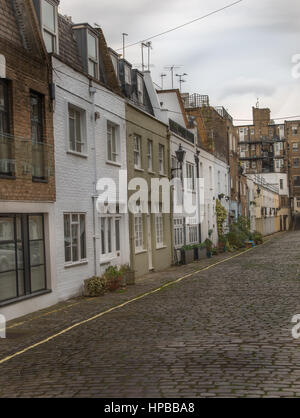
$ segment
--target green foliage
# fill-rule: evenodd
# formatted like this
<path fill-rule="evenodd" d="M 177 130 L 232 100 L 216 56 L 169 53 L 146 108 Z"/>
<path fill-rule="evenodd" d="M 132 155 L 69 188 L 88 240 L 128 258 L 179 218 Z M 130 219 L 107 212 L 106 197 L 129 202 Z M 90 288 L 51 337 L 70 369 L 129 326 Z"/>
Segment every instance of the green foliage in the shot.
<path fill-rule="evenodd" d="M 227 217 L 227 212 L 225 208 L 218 199 L 216 202 L 216 209 L 217 221 L 217 225 L 218 235 L 219 237 L 223 235 L 223 226 L 225 221 Z"/>
<path fill-rule="evenodd" d="M 253 235 L 253 241 L 254 241 L 256 245 L 258 245 L 263 243 L 263 237 L 261 233 L 257 231 L 255 231 Z"/>
<path fill-rule="evenodd" d="M 250 221 L 245 217 L 239 217 L 237 221 L 231 225 L 230 230 L 230 231 L 226 236 L 227 239 L 230 247 L 237 248 L 242 248 L 245 246 L 245 242 L 249 241 L 251 237 L 250 226 Z"/>
<path fill-rule="evenodd" d="M 212 252 L 213 247 L 213 243 L 210 239 L 206 239 L 204 243 L 204 245 L 206 249 L 208 252 Z"/>
<path fill-rule="evenodd" d="M 100 296 L 104 294 L 106 289 L 107 283 L 106 279 L 104 278 L 93 276 L 95 277 L 93 277 L 87 281 L 87 287 L 88 295 L 92 297 L 96 297 Z"/>
<path fill-rule="evenodd" d="M 122 278 L 122 274 L 117 267 L 113 266 L 111 266 L 107 268 L 104 274 L 104 276 L 107 282 L 107 287 L 109 291 L 113 291 L 117 290 L 120 286 Z"/>
<path fill-rule="evenodd" d="M 128 264 L 124 265 L 121 266 L 119 271 L 121 275 L 125 274 L 126 273 L 132 272 L 132 270 Z"/>

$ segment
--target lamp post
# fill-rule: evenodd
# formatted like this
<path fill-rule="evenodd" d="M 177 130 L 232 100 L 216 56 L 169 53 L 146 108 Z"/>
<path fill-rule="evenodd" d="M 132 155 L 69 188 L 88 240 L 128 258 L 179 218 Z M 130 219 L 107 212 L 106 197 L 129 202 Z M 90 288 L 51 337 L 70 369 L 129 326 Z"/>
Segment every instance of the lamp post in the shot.
<path fill-rule="evenodd" d="M 177 161 L 179 163 L 181 172 L 181 181 L 183 178 L 183 174 L 182 172 L 183 164 L 186 153 L 183 149 L 181 144 L 180 143 L 178 150 L 175 152 Z M 178 168 L 172 168 L 171 171 L 171 173 L 178 170 Z M 174 178 L 173 175 L 172 173 L 172 178 Z"/>

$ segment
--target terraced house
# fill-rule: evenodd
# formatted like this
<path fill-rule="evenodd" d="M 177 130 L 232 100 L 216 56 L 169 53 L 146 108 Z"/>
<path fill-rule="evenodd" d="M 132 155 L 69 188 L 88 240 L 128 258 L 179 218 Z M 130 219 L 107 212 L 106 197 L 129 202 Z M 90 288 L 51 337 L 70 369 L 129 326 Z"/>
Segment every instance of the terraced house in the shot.
<path fill-rule="evenodd" d="M 135 270 L 137 277 L 147 274 L 151 271 L 164 269 L 172 264 L 172 213 L 163 213 L 161 193 L 153 213 L 153 209 L 151 193 L 151 179 L 170 179 L 170 141 L 167 124 L 160 121 L 155 115 L 155 108 L 153 101 L 154 90 L 150 75 L 133 68 L 131 64 L 124 59 L 119 59 L 117 54 L 111 50 L 111 57 L 123 93 L 126 98 L 126 122 L 128 183 L 137 178 L 141 178 L 146 181 L 149 193 L 145 211 L 140 201 L 140 206 L 136 208 L 136 213 L 129 213 L 130 258 L 131 266 Z M 128 194 L 129 199 L 139 188 L 132 187 Z"/>
<path fill-rule="evenodd" d="M 97 205 L 97 198 L 104 190 L 98 189 L 98 181 L 105 178 L 110 179 L 119 188 L 119 174 L 121 170 L 126 192 L 126 137 L 125 104 L 102 31 L 85 23 L 74 24 L 70 18 L 62 16 L 58 13 L 59 1 L 35 0 L 36 13 L 39 23 L 39 29 L 50 57 L 53 71 L 54 117 L 55 157 L 57 176 L 57 200 L 55 208 L 56 226 L 56 254 L 57 298 L 61 300 L 82 294 L 84 280 L 94 276 L 100 276 L 111 265 L 118 266 L 129 263 L 128 217 L 124 210 L 127 204 L 127 194 L 121 201 L 119 195 L 112 196 L 114 200 L 109 200 L 110 205 Z"/>
<path fill-rule="evenodd" d="M 0 78 L 0 301 L 1 313 L 10 319 L 55 303 L 55 274 L 54 221 L 55 181 L 53 137 L 53 103 L 49 88 L 52 82 L 48 56 L 39 29 L 32 2 L 15 0 L 0 0 L 0 59 L 1 63 Z"/>

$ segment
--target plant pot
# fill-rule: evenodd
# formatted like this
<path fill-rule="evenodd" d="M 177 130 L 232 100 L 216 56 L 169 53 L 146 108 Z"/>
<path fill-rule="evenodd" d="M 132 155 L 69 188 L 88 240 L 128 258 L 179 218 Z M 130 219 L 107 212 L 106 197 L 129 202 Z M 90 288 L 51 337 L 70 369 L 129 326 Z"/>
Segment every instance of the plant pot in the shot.
<path fill-rule="evenodd" d="M 189 250 L 181 250 L 182 256 L 182 261 L 184 265 L 189 264 L 194 262 L 195 258 L 194 248 Z"/>
<path fill-rule="evenodd" d="M 198 258 L 199 260 L 206 259 L 207 257 L 207 252 L 205 248 L 201 249 L 198 249 Z"/>
<path fill-rule="evenodd" d="M 211 251 L 207 251 L 206 254 L 207 254 L 207 258 L 212 258 L 212 252 Z"/>
<path fill-rule="evenodd" d="M 128 285 L 135 285 L 135 272 L 133 271 L 129 271 L 125 273 L 124 274 L 124 280 L 127 286 Z"/>
<path fill-rule="evenodd" d="M 200 260 L 199 259 L 199 249 L 198 248 L 194 248 L 194 261 Z"/>

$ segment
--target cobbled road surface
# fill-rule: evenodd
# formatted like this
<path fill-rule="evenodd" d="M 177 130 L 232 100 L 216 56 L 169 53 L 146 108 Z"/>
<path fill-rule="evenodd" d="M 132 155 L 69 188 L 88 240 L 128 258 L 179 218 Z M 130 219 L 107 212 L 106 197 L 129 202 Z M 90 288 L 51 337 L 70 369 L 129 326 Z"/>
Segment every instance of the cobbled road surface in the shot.
<path fill-rule="evenodd" d="M 198 397 L 287 397 L 300 396 L 300 341 L 292 338 L 292 317 L 300 312 L 300 231 L 284 234 L 249 252 L 202 272 L 81 326 L 0 365 L 0 397 L 123 397 L 171 397 L 175 398 Z"/>

